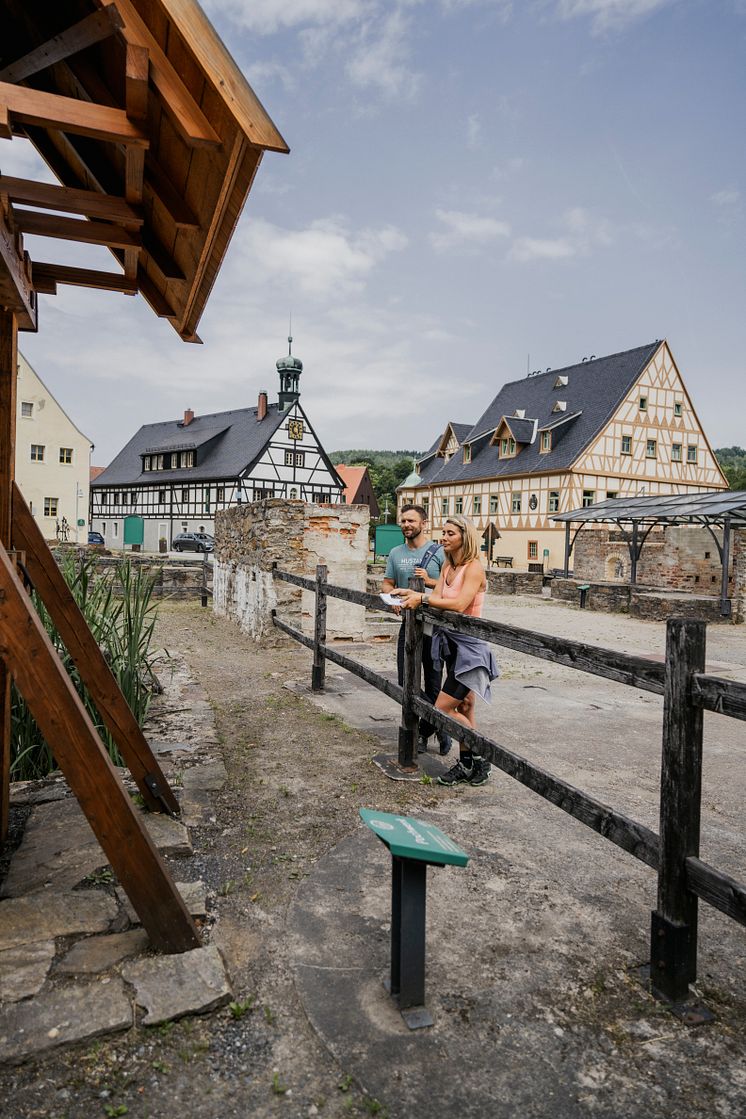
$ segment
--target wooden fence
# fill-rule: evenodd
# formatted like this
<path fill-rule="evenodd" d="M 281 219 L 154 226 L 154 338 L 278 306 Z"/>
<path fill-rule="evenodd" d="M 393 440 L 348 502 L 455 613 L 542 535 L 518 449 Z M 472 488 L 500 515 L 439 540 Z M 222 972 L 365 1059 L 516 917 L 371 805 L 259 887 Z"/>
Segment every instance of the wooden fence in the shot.
<path fill-rule="evenodd" d="M 326 659 L 348 670 L 402 705 L 398 764 L 414 769 L 419 716 L 466 744 L 497 767 L 655 870 L 658 876 L 657 907 L 651 919 L 651 985 L 653 992 L 674 1003 L 682 1003 L 696 978 L 698 903 L 700 898 L 742 925 L 746 925 L 746 886 L 699 859 L 703 722 L 704 710 L 741 720 L 746 720 L 746 685 L 705 673 L 706 623 L 679 617 L 667 622 L 665 663 L 499 623 L 426 608 L 405 612 L 405 669 L 402 687 L 326 644 L 326 598 L 333 597 L 376 610 L 386 609 L 378 596 L 328 584 L 326 567 L 319 565 L 314 580 L 274 568 L 274 577 L 315 593 L 314 634 L 313 639 L 273 614 L 274 625 L 313 651 L 312 689 L 320 692 L 324 687 Z M 420 693 L 423 620 L 526 654 L 663 696 L 663 721 L 659 835 L 522 757 L 437 711 Z"/>

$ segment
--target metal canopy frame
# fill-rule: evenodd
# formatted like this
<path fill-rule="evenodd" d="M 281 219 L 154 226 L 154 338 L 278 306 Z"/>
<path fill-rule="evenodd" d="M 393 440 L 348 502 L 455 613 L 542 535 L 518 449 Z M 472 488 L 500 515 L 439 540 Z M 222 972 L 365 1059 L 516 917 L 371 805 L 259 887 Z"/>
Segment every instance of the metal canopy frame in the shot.
<path fill-rule="evenodd" d="M 746 491 L 708 491 L 693 494 L 648 495 L 611 499 L 586 507 L 555 515 L 551 520 L 565 524 L 564 575 L 568 577 L 570 557 L 578 534 L 587 524 L 615 524 L 623 535 L 630 554 L 630 585 L 636 585 L 638 564 L 643 545 L 654 527 L 674 525 L 696 524 L 706 528 L 715 542 L 721 564 L 720 614 L 728 618 L 733 610 L 728 591 L 728 572 L 730 561 L 730 541 L 732 528 L 746 527 Z M 714 530 L 719 527 L 722 533 L 722 540 L 718 538 Z M 577 526 L 572 533 L 573 524 Z"/>

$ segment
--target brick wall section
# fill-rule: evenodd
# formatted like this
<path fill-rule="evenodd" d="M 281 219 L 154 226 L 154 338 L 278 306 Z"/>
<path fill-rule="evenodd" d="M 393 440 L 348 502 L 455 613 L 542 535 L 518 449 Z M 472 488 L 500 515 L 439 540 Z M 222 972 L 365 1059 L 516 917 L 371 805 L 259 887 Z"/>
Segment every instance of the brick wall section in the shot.
<path fill-rule="evenodd" d="M 215 558 L 213 606 L 216 613 L 232 618 L 256 640 L 283 641 L 283 636 L 271 623 L 272 608 L 286 621 L 310 634 L 313 629 L 313 595 L 272 577 L 272 567 L 275 560 L 281 569 L 313 578 L 319 562 L 328 565 L 328 582 L 365 591 L 368 544 L 369 510 L 363 506 L 315 505 L 277 499 L 271 499 L 234 507 L 215 514 Z M 329 598 L 328 602 L 327 635 L 330 640 L 363 638 L 364 608 Z"/>

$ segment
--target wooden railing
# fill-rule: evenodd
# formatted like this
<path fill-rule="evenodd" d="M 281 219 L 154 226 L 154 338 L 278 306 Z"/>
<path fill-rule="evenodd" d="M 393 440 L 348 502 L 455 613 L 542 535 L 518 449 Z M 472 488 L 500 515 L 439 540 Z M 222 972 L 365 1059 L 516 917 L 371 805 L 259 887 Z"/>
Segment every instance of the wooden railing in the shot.
<path fill-rule="evenodd" d="M 746 886 L 699 859 L 703 721 L 704 710 L 741 720 L 746 719 L 746 685 L 705 673 L 706 623 L 680 617 L 667 622 L 665 659 L 663 663 L 501 623 L 428 608 L 405 612 L 405 666 L 403 687 L 326 644 L 326 600 L 329 596 L 376 610 L 386 609 L 379 596 L 327 584 L 325 566 L 318 566 L 315 580 L 274 568 L 274 577 L 315 593 L 313 639 L 273 614 L 273 625 L 313 651 L 312 689 L 320 692 L 324 687 L 326 659 L 343 667 L 395 700 L 402 708 L 399 736 L 399 763 L 405 770 L 416 767 L 417 724 L 420 717 L 466 744 L 498 768 L 658 872 L 657 907 L 651 918 L 651 988 L 655 994 L 676 1004 L 686 999 L 690 984 L 696 980 L 698 908 L 699 898 L 741 924 L 746 926 Z M 422 630 L 424 620 L 449 631 L 465 633 L 503 647 L 663 696 L 663 720 L 659 835 L 505 747 L 446 716 L 420 695 Z"/>

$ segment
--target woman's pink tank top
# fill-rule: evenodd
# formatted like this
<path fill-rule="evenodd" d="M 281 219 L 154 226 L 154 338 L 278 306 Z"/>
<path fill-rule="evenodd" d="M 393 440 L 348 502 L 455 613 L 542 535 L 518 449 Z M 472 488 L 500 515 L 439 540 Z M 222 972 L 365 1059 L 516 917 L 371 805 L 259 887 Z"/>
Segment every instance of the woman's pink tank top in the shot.
<path fill-rule="evenodd" d="M 468 564 L 460 566 L 454 570 L 448 563 L 443 569 L 445 573 L 443 582 L 442 593 L 442 598 L 456 598 L 460 593 Z M 481 617 L 485 594 L 482 588 L 463 612 L 467 616 Z M 449 575 L 451 579 L 450 586 L 445 580 Z"/>

